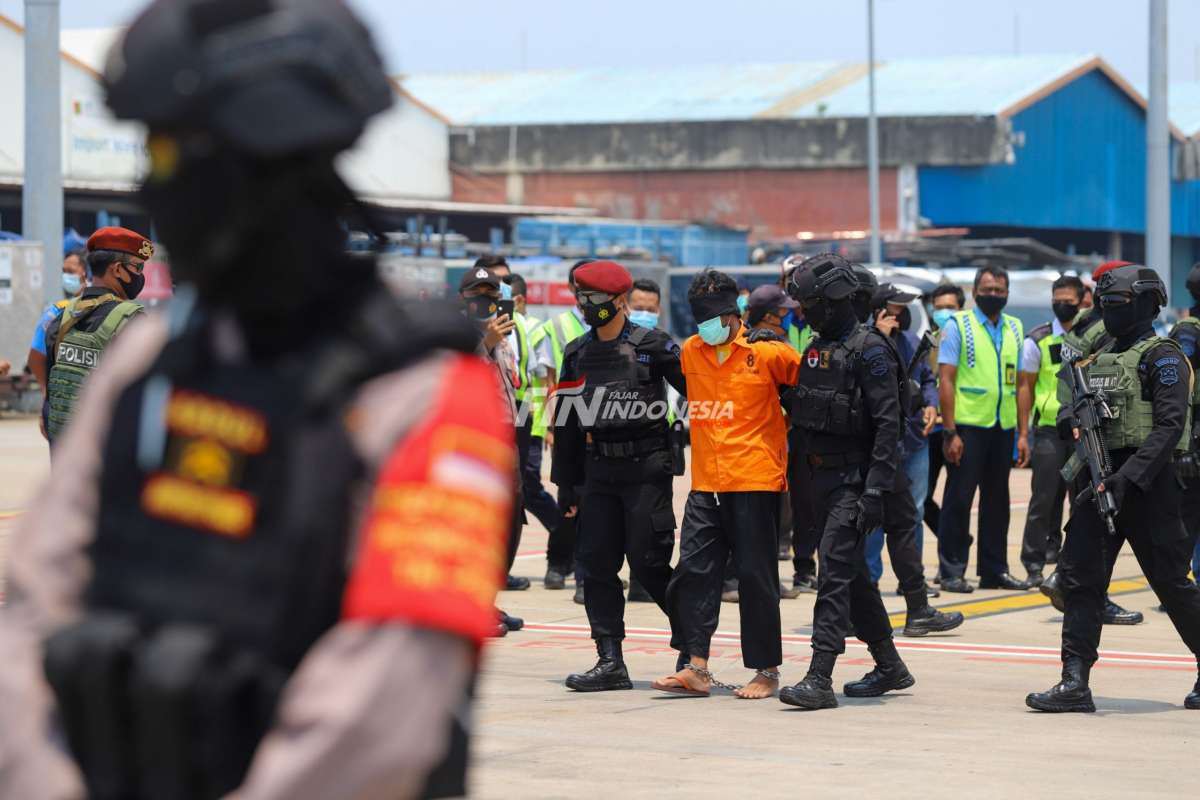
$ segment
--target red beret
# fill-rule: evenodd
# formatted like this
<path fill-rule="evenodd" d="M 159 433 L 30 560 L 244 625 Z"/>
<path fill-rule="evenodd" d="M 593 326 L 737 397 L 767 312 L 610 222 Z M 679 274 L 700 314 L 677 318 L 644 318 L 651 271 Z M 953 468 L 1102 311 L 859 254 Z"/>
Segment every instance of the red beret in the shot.
<path fill-rule="evenodd" d="M 1099 277 L 1109 271 L 1120 267 L 1133 265 L 1131 261 L 1113 260 L 1104 263 L 1098 266 L 1093 272 L 1091 276 L 1093 282 L 1097 281 Z"/>
<path fill-rule="evenodd" d="M 154 247 L 150 241 L 140 234 L 128 229 L 119 227 L 106 227 L 96 230 L 87 241 L 87 252 L 105 250 L 125 253 L 145 259 L 151 258 L 154 253 Z"/>
<path fill-rule="evenodd" d="M 599 291 L 615 295 L 627 293 L 632 287 L 633 281 L 631 274 L 626 268 L 613 261 L 593 261 L 578 268 L 573 275 L 577 287 L 588 290 Z"/>

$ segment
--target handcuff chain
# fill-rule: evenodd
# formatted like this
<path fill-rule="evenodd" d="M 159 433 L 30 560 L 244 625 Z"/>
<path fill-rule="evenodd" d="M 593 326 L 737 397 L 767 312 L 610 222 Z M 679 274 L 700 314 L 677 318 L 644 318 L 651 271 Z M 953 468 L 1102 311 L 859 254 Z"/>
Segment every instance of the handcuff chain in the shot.
<path fill-rule="evenodd" d="M 683 668 L 693 671 L 709 681 L 712 686 L 731 691 L 736 691 L 744 688 L 744 685 L 735 685 L 722 682 L 708 669 L 688 663 Z M 777 671 L 758 669 L 755 674 L 771 680 L 779 681 L 781 674 Z"/>

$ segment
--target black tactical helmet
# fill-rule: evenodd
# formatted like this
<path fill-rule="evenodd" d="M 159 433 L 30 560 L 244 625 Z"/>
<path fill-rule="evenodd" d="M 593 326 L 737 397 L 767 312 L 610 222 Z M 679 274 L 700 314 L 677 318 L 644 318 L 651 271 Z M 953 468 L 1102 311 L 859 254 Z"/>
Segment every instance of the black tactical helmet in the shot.
<path fill-rule="evenodd" d="M 118 118 L 140 121 L 159 131 L 202 131 L 211 133 L 232 149 L 252 157 L 272 159 L 310 152 L 335 153 L 350 147 L 360 136 L 368 120 L 393 104 L 393 89 L 367 29 L 341 0 L 157 0 L 137 18 L 110 54 L 104 78 L 110 107 Z"/>
<path fill-rule="evenodd" d="M 1196 263 L 1191 269 L 1186 280 L 1186 287 L 1195 302 L 1200 302 L 1200 263 Z"/>
<path fill-rule="evenodd" d="M 1129 302 L 1142 295 L 1149 295 L 1159 307 L 1167 305 L 1167 296 L 1165 284 L 1154 270 L 1140 265 L 1127 265 L 1110 270 L 1102 274 L 1097 281 L 1095 295 L 1100 305 Z"/>
<path fill-rule="evenodd" d="M 787 291 L 793 298 L 802 303 L 811 303 L 819 299 L 823 299 L 835 301 L 845 299 L 858 290 L 859 286 L 851 263 L 844 258 L 835 254 L 827 253 L 816 255 L 804 260 L 794 269 L 788 282 Z"/>
<path fill-rule="evenodd" d="M 858 289 L 856 293 L 864 294 L 869 297 L 873 296 L 879 286 L 878 280 L 872 271 L 862 264 L 854 263 L 851 266 L 855 279 L 858 284 Z"/>

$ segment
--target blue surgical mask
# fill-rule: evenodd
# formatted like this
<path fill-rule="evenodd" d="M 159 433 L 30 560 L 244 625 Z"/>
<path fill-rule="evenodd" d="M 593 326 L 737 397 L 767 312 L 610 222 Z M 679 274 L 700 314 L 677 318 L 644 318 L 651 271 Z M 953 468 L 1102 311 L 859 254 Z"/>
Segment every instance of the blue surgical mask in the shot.
<path fill-rule="evenodd" d="M 500 291 L 501 299 L 508 300 L 512 299 L 512 289 L 511 285 L 502 281 L 500 285 Z"/>
<path fill-rule="evenodd" d="M 630 321 L 634 324 L 648 328 L 656 328 L 659 320 L 659 313 L 643 310 L 631 310 L 628 316 Z"/>
<path fill-rule="evenodd" d="M 62 276 L 62 288 L 64 292 L 68 297 L 72 297 L 76 295 L 80 292 L 82 285 L 82 277 L 73 273 L 64 273 Z"/>
<path fill-rule="evenodd" d="M 944 328 L 953 317 L 955 311 L 951 309 L 942 308 L 934 310 L 931 316 L 933 321 L 938 328 Z"/>
<path fill-rule="evenodd" d="M 714 346 L 722 344 L 730 337 L 730 329 L 728 325 L 723 324 L 720 316 L 703 321 L 698 324 L 698 333 L 702 340 L 706 343 Z"/>

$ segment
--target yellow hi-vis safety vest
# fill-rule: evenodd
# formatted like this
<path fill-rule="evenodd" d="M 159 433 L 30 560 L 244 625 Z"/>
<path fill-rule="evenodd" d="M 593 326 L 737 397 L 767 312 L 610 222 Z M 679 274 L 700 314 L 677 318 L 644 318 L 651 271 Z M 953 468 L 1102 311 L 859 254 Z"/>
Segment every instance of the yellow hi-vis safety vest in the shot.
<path fill-rule="evenodd" d="M 1040 355 L 1040 363 L 1034 390 L 1034 407 L 1037 417 L 1036 424 L 1040 427 L 1054 427 L 1061 404 L 1058 395 L 1058 376 L 1062 366 L 1062 347 L 1063 335 L 1053 333 L 1053 323 L 1046 323 L 1030 331 L 1029 337 L 1038 347 Z"/>
<path fill-rule="evenodd" d="M 1005 431 L 1015 428 L 1017 421 L 1017 371 L 1020 349 L 1023 339 L 1022 323 L 1016 318 L 1005 314 L 1001 316 L 1002 345 L 998 354 L 991 334 L 977 318 L 974 309 L 958 312 L 954 316 L 961 335 L 961 342 L 956 383 L 955 424 L 980 427 L 992 427 L 998 423 Z"/>

